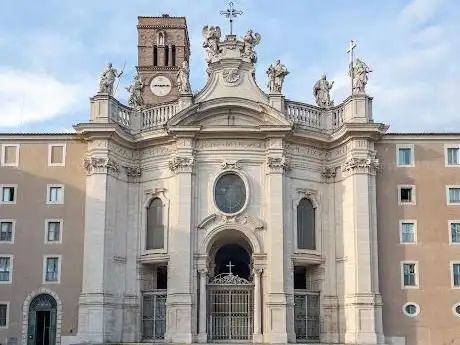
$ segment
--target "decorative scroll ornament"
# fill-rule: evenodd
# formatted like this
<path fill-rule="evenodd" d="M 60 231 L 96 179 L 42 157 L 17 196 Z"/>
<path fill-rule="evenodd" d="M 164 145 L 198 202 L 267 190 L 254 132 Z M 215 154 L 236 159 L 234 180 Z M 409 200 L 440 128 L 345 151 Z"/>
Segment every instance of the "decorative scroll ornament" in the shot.
<path fill-rule="evenodd" d="M 84 167 L 88 174 L 97 173 L 107 173 L 118 174 L 120 169 L 120 165 L 116 161 L 111 158 L 99 157 L 90 157 L 84 159 Z"/>
<path fill-rule="evenodd" d="M 221 166 L 221 167 L 223 170 L 232 169 L 239 170 L 243 168 L 239 165 L 239 161 L 237 160 L 235 161 L 222 161 Z"/>
<path fill-rule="evenodd" d="M 196 227 L 199 229 L 209 230 L 210 229 L 215 228 L 223 224 L 234 224 L 243 225 L 247 227 L 253 231 L 263 230 L 265 226 L 263 221 L 258 218 L 254 216 L 248 215 L 235 215 L 237 216 L 229 215 L 211 214 L 201 221 L 201 223 Z"/>
<path fill-rule="evenodd" d="M 231 273 L 222 273 L 214 277 L 211 281 L 212 284 L 227 285 L 249 285 L 252 283 L 251 282 L 234 274 L 230 272 Z"/>
<path fill-rule="evenodd" d="M 286 161 L 286 159 L 283 155 L 282 157 L 267 157 L 267 167 L 273 171 L 278 172 L 286 172 L 290 170 L 290 168 Z"/>
<path fill-rule="evenodd" d="M 354 157 L 345 162 L 342 166 L 342 172 L 346 172 L 351 173 L 349 172 L 371 173 L 376 173 L 376 172 L 379 168 L 379 160 L 375 158 L 356 158 Z"/>
<path fill-rule="evenodd" d="M 332 166 L 324 166 L 322 167 L 321 176 L 325 179 L 331 179 L 336 177 L 336 172 L 337 168 Z"/>
<path fill-rule="evenodd" d="M 190 171 L 194 163 L 194 158 L 192 157 L 183 157 L 177 156 L 170 160 L 168 164 L 169 165 L 169 169 L 174 172 L 183 171 Z"/>
<path fill-rule="evenodd" d="M 125 166 L 126 175 L 129 177 L 140 177 L 142 173 L 142 170 L 140 166 L 134 166 L 136 167 L 129 166 Z"/>
<path fill-rule="evenodd" d="M 226 85 L 231 86 L 236 86 L 240 83 L 241 79 L 241 76 L 239 70 L 236 68 L 228 68 L 223 70 L 223 78 Z"/>

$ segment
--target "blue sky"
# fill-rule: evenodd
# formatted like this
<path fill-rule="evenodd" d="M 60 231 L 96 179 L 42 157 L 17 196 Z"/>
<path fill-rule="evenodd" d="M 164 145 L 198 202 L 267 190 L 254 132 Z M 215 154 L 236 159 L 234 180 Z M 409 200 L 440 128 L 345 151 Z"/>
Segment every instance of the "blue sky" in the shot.
<path fill-rule="evenodd" d="M 460 131 L 460 117 L 457 100 L 460 96 L 460 0 L 315 0 L 291 0 L 282 2 L 273 0 L 234 0 L 235 7 L 244 11 L 244 15 L 235 20 L 234 32 L 241 37 L 250 28 L 261 34 L 262 40 L 258 47 L 257 80 L 263 89 L 266 84 L 265 71 L 269 64 L 279 58 L 291 72 L 286 78 L 283 92 L 287 98 L 313 104 L 312 85 L 324 73 L 335 82 L 333 97 L 337 105 L 349 94 L 347 74 L 348 58 L 346 51 L 350 38 L 357 42 L 356 55 L 364 60 L 372 69 L 367 92 L 374 97 L 374 118 L 391 126 L 389 131 L 419 132 L 430 131 Z M 70 131 L 75 123 L 88 121 L 89 115 L 89 99 L 97 90 L 99 76 L 108 61 L 120 69 L 126 60 L 125 73 L 120 83 L 118 97 L 123 100 L 127 99 L 123 88 L 130 82 L 137 59 L 137 16 L 156 16 L 166 13 L 177 16 L 186 16 L 191 40 L 191 81 L 193 91 L 204 87 L 206 76 L 201 30 L 204 25 L 219 25 L 226 34 L 229 23 L 218 13 L 228 5 L 225 1 L 209 0 L 190 1 L 178 0 L 159 1 L 155 0 L 78 0 L 23 0 L 11 1 L 3 0 L 0 15 L 0 132 L 55 131 Z"/>

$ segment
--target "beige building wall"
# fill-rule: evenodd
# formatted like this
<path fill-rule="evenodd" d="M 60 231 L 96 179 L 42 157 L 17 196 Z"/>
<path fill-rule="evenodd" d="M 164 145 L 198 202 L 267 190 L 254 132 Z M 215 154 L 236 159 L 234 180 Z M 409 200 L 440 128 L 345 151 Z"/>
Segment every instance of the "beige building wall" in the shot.
<path fill-rule="evenodd" d="M 460 145 L 460 135 L 386 135 L 382 141 L 377 144 L 377 155 L 382 167 L 377 179 L 378 234 L 379 256 L 380 287 L 383 297 L 383 317 L 384 333 L 386 337 L 406 337 L 406 345 L 442 344 L 460 344 L 460 317 L 454 315 L 452 308 L 455 304 L 460 302 L 460 289 L 452 289 L 450 261 L 460 260 L 460 245 L 449 245 L 449 220 L 460 219 L 460 206 L 448 206 L 446 186 L 460 184 L 460 167 L 445 167 L 445 145 Z M 404 260 L 418 262 L 418 271 L 419 287 L 414 289 L 403 289 L 401 279 L 401 264 Z M 417 236 L 417 244 L 400 244 L 399 220 L 416 220 Z M 397 167 L 397 145 L 412 146 L 415 158 L 413 167 Z M 398 205 L 398 185 L 415 185 L 416 197 L 414 205 Z M 420 307 L 420 313 L 414 317 L 408 317 L 402 312 L 403 304 L 415 301 Z"/>
<path fill-rule="evenodd" d="M 23 327 L 22 321 L 23 305 L 27 297 L 42 288 L 50 289 L 57 294 L 62 302 L 63 315 L 61 329 L 61 336 L 71 335 L 77 333 L 78 301 L 81 290 L 84 223 L 85 190 L 86 176 L 82 160 L 86 150 L 86 143 L 77 140 L 73 135 L 0 135 L 0 146 L 19 144 L 19 166 L 0 166 L 0 184 L 17 184 L 16 204 L 0 205 L 0 219 L 15 219 L 14 243 L 0 243 L 0 255 L 14 255 L 12 284 L 0 284 L 0 301 L 9 303 L 9 324 L 7 329 L 0 329 L 0 342 L 9 337 L 16 337 L 20 345 Z M 43 283 L 44 255 L 60 255 L 62 260 L 60 283 Z M 62 243 L 45 243 L 45 219 L 63 219 Z M 65 144 L 65 166 L 48 166 L 49 144 Z M 46 203 L 48 184 L 64 185 L 64 205 L 50 205 Z"/>

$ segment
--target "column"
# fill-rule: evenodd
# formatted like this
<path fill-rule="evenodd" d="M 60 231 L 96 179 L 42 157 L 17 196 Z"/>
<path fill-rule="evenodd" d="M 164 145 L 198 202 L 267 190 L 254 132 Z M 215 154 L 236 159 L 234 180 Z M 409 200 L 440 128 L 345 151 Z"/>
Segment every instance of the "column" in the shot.
<path fill-rule="evenodd" d="M 255 267 L 254 270 L 254 318 L 253 316 L 254 321 L 254 325 L 253 342 L 256 343 L 262 343 L 261 324 L 261 276 L 263 269 L 259 267 Z"/>
<path fill-rule="evenodd" d="M 206 316 L 207 312 L 207 295 L 206 291 L 207 273 L 206 269 L 199 269 L 200 283 L 200 295 L 199 318 L 199 326 L 198 343 L 207 343 L 207 334 L 206 330 L 207 320 Z"/>

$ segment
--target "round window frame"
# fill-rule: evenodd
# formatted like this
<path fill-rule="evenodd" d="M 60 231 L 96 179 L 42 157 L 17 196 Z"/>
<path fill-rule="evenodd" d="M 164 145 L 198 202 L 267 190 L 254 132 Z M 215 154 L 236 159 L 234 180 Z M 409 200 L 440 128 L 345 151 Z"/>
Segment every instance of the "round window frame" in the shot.
<path fill-rule="evenodd" d="M 452 306 L 452 311 L 454 315 L 455 316 L 460 318 L 460 312 L 458 313 L 457 314 L 456 308 L 460 307 L 460 302 L 456 303 Z"/>
<path fill-rule="evenodd" d="M 240 172 L 234 169 L 227 169 L 220 172 L 215 176 L 213 181 L 211 190 L 213 203 L 215 210 L 220 214 L 227 216 L 235 216 L 245 211 L 248 205 L 250 197 L 250 193 L 249 184 L 247 177 Z M 218 206 L 216 202 L 215 188 L 217 183 L 221 177 L 229 174 L 233 174 L 239 177 L 243 182 L 245 187 L 246 197 L 245 201 L 243 205 L 239 211 L 232 213 L 227 213 L 221 210 Z"/>
<path fill-rule="evenodd" d="M 418 316 L 420 313 L 420 307 L 417 303 L 413 302 L 408 302 L 404 304 L 402 308 L 402 312 L 408 317 L 412 317 L 411 318 Z M 416 308 L 416 312 L 413 314 L 411 314 L 407 313 L 406 308 L 406 307 L 410 305 L 414 305 Z"/>

